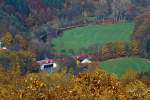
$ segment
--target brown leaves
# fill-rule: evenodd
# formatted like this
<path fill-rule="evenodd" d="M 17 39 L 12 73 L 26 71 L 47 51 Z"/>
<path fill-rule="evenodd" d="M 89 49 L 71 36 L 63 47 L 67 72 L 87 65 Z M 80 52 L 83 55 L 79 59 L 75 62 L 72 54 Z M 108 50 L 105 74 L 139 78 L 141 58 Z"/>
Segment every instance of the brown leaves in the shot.
<path fill-rule="evenodd" d="M 0 82 L 0 98 L 4 99 L 31 100 L 38 100 L 36 99 L 43 100 L 91 100 L 95 99 L 108 100 L 117 100 L 115 99 L 122 100 L 130 100 L 134 99 L 139 100 L 149 100 L 150 96 L 150 87 L 139 80 L 137 79 L 132 79 L 134 80 L 123 84 L 123 80 L 119 80 L 114 76 L 109 74 L 102 70 L 98 70 L 94 72 L 84 73 L 79 74 L 77 77 L 73 76 L 68 79 L 65 78 L 63 73 L 55 73 L 50 75 L 46 73 L 30 74 L 27 75 L 22 77 L 18 76 L 12 77 L 9 80 L 8 78 L 10 74 L 11 76 L 14 74 L 6 73 L 9 74 L 7 77 L 3 75 L 3 80 L 11 81 L 4 84 Z"/>
<path fill-rule="evenodd" d="M 126 92 L 128 96 L 129 99 L 144 100 L 149 100 L 150 98 L 150 90 L 149 92 L 150 88 L 146 88 L 148 87 L 143 83 L 140 81 L 134 81 L 136 82 L 132 82 L 126 85 Z"/>

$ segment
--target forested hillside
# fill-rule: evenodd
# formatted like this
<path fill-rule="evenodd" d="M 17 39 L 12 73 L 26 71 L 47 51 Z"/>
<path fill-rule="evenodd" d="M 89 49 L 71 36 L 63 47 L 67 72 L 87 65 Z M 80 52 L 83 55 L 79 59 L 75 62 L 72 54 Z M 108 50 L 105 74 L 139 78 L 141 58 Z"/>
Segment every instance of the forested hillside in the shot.
<path fill-rule="evenodd" d="M 76 100 L 150 100 L 150 24 L 150 0 L 0 0 L 0 100 Z"/>
<path fill-rule="evenodd" d="M 5 46 L 11 51 L 11 53 L 20 51 L 20 50 L 32 52 L 35 57 L 36 60 L 39 60 L 47 58 L 54 57 L 56 53 L 57 52 L 53 49 L 59 45 L 52 44 L 53 42 L 53 38 L 63 34 L 64 29 L 69 26 L 73 26 L 86 24 L 95 24 L 104 20 L 105 19 L 109 19 L 113 20 L 113 24 L 118 22 L 122 23 L 130 21 L 134 21 L 134 18 L 140 15 L 149 11 L 150 9 L 150 1 L 148 0 L 35 0 L 0 0 L 0 39 Z M 140 23 L 140 18 L 137 18 L 137 24 Z M 13 55 L 20 56 L 16 54 L 15 54 Z M 138 31 L 137 29 L 134 30 Z M 135 27 L 138 28 L 138 26 Z M 9 56 L 8 54 L 7 57 Z"/>
<path fill-rule="evenodd" d="M 97 20 L 102 20 L 106 18 L 110 18 L 114 20 L 114 22 L 118 22 L 131 21 L 137 16 L 143 13 L 148 11 L 150 8 L 150 1 L 148 0 L 35 0 L 0 0 L 0 36 L 3 37 L 6 32 L 10 32 L 13 38 L 14 39 L 18 34 L 22 36 L 27 41 L 30 47 L 34 44 L 34 48 L 38 49 L 41 45 L 45 48 L 48 47 L 48 51 L 52 46 L 51 42 L 51 38 L 55 37 L 63 33 L 62 27 L 64 28 L 68 26 L 76 25 L 89 24 L 94 22 Z M 38 51 L 41 52 L 41 50 Z M 44 54 L 47 55 L 49 54 Z"/>
<path fill-rule="evenodd" d="M 121 20 L 133 20 L 135 16 L 139 15 L 144 12 L 148 11 L 150 9 L 149 5 L 150 1 L 148 0 L 35 0 L 1 0 L 0 3 L 0 13 L 1 19 L 0 21 L 2 21 L 0 30 L 1 34 L 8 31 L 12 32 L 14 34 L 18 32 L 24 33 L 27 37 L 27 33 L 37 34 L 38 32 L 42 33 L 42 32 L 50 34 L 55 36 L 57 32 L 55 29 L 66 26 L 81 23 L 86 23 L 88 18 L 91 17 L 96 17 L 96 19 L 111 18 L 112 18 L 116 21 Z"/>

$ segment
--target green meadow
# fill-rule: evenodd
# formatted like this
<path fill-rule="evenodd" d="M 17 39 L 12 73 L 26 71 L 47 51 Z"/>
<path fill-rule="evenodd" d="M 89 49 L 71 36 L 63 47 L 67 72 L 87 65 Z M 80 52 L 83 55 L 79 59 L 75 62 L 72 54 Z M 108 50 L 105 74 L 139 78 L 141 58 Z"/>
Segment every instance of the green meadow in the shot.
<path fill-rule="evenodd" d="M 133 23 L 118 23 L 118 24 L 100 25 L 90 25 L 82 27 L 75 28 L 65 31 L 63 35 L 62 36 L 55 39 L 54 38 L 52 42 L 53 44 L 55 49 L 58 51 L 73 49 L 73 50 L 77 51 L 81 48 L 87 48 L 95 44 L 104 44 L 109 42 L 122 41 L 130 41 L 130 38 L 133 31 L 134 25 Z"/>
<path fill-rule="evenodd" d="M 131 69 L 139 73 L 143 72 L 148 71 L 150 70 L 150 61 L 146 59 L 135 57 L 124 57 L 126 58 L 121 58 L 108 60 L 100 63 L 100 67 L 110 73 L 113 73 L 119 76 L 123 75 L 128 69 Z"/>

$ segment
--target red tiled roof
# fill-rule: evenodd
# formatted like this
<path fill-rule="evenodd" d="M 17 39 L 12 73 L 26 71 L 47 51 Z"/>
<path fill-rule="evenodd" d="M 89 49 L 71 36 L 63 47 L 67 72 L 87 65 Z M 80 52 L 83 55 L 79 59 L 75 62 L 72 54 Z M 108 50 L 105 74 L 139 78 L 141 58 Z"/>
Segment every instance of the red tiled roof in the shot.
<path fill-rule="evenodd" d="M 55 59 L 50 59 L 37 61 L 37 63 L 41 65 L 44 64 L 51 63 L 62 62 L 66 59 L 62 58 L 59 58 Z M 92 57 L 91 56 L 83 54 L 81 54 L 79 55 L 73 56 L 73 58 L 77 60 L 84 59 L 88 57 Z"/>
<path fill-rule="evenodd" d="M 61 62 L 65 60 L 62 58 L 58 58 L 60 59 L 50 59 L 37 61 L 37 63 L 41 65 L 42 64 L 52 63 Z"/>

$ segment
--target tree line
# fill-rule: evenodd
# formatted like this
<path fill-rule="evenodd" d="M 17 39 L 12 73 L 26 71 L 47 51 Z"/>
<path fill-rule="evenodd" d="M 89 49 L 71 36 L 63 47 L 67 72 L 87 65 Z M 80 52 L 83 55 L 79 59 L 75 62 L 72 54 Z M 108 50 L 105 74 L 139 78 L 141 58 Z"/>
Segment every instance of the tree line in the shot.
<path fill-rule="evenodd" d="M 111 42 L 101 45 L 97 44 L 90 47 L 82 51 L 81 49 L 81 52 L 85 52 L 94 56 L 93 58 L 96 60 L 101 61 L 108 60 L 110 59 L 123 57 L 130 56 L 139 56 L 144 57 L 144 52 L 142 48 L 142 43 L 140 41 L 136 40 L 131 40 L 133 41 L 127 42 L 123 41 Z"/>
<path fill-rule="evenodd" d="M 150 45 L 150 27 L 149 29 L 150 25 L 150 13 L 148 12 L 149 13 L 145 13 L 137 17 L 136 16 L 135 23 L 135 27 L 132 38 L 133 39 L 140 41 L 142 43 L 142 47 L 144 52 L 144 56 L 147 58 L 150 58 L 150 47 L 149 49 Z"/>

